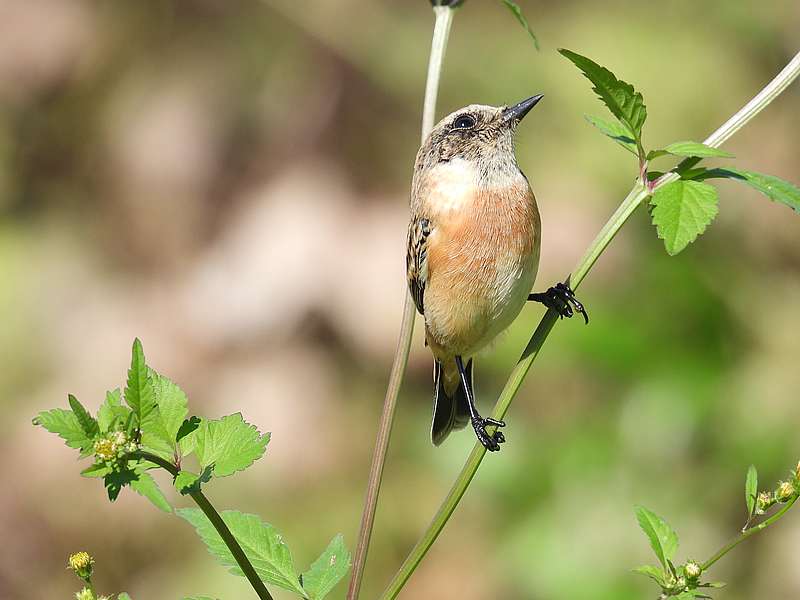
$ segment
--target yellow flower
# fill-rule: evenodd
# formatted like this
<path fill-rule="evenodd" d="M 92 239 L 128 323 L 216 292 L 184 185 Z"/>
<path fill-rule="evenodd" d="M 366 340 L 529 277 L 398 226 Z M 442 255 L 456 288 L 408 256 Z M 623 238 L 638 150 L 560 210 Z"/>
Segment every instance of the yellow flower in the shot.
<path fill-rule="evenodd" d="M 698 578 L 702 572 L 702 568 L 696 561 L 690 561 L 685 564 L 684 571 L 687 577 L 688 578 L 693 580 Z"/>
<path fill-rule="evenodd" d="M 95 600 L 95 595 L 90 588 L 85 587 L 78 592 L 76 592 L 75 596 L 76 600 Z"/>
<path fill-rule="evenodd" d="M 762 514 L 770 507 L 774 504 L 775 500 L 770 492 L 763 491 L 758 494 L 756 508 L 756 514 Z"/>
<path fill-rule="evenodd" d="M 83 551 L 70 555 L 68 561 L 68 568 L 75 572 L 76 575 L 82 579 L 87 580 L 91 577 L 94 560 L 87 552 Z"/>
<path fill-rule="evenodd" d="M 105 438 L 101 438 L 94 443 L 95 456 L 102 461 L 108 461 L 116 458 L 117 446 L 112 440 Z"/>
<path fill-rule="evenodd" d="M 795 489 L 791 482 L 785 481 L 780 481 L 775 494 L 778 501 L 781 502 L 785 502 L 789 500 L 795 493 Z"/>

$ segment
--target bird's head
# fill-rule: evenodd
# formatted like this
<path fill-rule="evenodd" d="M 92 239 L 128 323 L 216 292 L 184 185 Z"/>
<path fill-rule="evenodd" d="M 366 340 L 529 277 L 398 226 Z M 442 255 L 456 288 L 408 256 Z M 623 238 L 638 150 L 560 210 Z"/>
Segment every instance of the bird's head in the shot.
<path fill-rule="evenodd" d="M 420 157 L 425 164 L 419 166 L 430 167 L 437 163 L 458 159 L 483 163 L 493 163 L 505 161 L 515 165 L 513 140 L 517 125 L 525 116 L 542 98 L 542 94 L 537 94 L 515 105 L 498 107 L 474 104 L 460 109 L 443 118 L 433 129 L 420 150 Z"/>

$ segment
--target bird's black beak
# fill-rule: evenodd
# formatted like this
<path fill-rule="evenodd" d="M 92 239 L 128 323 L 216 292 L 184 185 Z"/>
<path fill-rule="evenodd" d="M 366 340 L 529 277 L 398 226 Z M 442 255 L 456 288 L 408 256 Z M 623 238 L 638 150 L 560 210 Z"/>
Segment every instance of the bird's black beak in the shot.
<path fill-rule="evenodd" d="M 511 107 L 507 107 L 503 112 L 503 120 L 508 123 L 521 121 L 530 110 L 543 98 L 543 94 L 538 94 L 528 98 Z"/>

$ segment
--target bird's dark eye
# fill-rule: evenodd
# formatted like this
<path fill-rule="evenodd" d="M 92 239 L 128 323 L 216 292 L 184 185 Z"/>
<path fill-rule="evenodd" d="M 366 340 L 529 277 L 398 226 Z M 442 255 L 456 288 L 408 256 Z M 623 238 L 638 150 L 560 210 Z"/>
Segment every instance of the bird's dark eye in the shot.
<path fill-rule="evenodd" d="M 453 127 L 455 129 L 470 129 L 474 127 L 476 123 L 475 118 L 469 114 L 458 117 L 454 122 Z"/>

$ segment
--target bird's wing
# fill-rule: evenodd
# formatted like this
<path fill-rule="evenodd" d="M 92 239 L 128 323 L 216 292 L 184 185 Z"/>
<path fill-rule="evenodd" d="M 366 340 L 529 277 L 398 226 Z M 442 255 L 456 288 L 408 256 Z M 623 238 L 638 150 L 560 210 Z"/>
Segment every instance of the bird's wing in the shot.
<path fill-rule="evenodd" d="M 418 311 L 424 315 L 424 293 L 428 275 L 427 257 L 428 253 L 428 239 L 432 230 L 432 225 L 427 218 L 413 217 L 409 226 L 406 261 L 407 265 L 407 278 L 410 291 Z"/>

